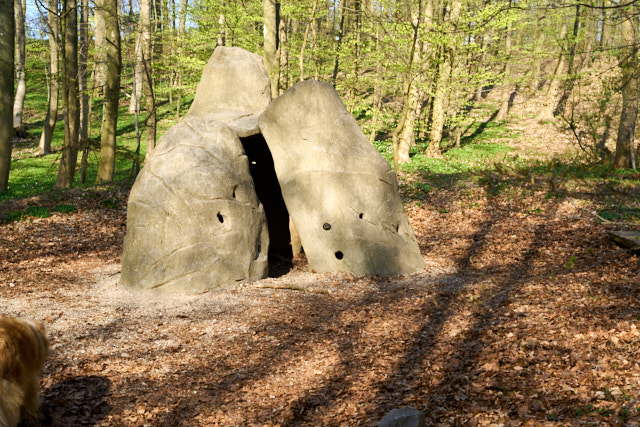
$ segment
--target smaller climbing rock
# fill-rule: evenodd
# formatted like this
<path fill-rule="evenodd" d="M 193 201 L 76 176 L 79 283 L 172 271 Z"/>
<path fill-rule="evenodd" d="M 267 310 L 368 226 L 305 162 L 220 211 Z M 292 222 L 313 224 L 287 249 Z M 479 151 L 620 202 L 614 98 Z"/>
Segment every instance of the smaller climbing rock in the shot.
<path fill-rule="evenodd" d="M 240 137 L 246 137 L 259 133 L 258 124 L 258 115 L 264 111 L 271 101 L 270 82 L 269 76 L 263 64 L 261 56 L 249 52 L 241 48 L 218 46 L 214 51 L 207 64 L 197 87 L 195 97 L 188 114 L 203 118 L 214 119 L 227 124 Z"/>

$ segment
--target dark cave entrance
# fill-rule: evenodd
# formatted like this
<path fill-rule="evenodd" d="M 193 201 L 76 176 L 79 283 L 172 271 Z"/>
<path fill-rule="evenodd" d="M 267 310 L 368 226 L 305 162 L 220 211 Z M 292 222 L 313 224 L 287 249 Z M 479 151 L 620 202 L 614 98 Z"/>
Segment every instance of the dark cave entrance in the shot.
<path fill-rule="evenodd" d="M 269 277 L 277 277 L 287 273 L 292 267 L 292 252 L 289 225 L 289 214 L 282 196 L 281 189 L 276 175 L 272 156 L 264 138 L 260 133 L 248 137 L 240 138 L 242 144 L 249 161 L 250 172 L 252 176 L 256 193 L 264 208 L 267 220 L 270 240 L 269 251 Z"/>

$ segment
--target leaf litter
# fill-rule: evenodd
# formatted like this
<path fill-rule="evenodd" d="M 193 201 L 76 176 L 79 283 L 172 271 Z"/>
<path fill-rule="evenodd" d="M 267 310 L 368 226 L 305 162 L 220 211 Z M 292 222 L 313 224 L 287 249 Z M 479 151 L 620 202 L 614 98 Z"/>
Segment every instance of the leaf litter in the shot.
<path fill-rule="evenodd" d="M 105 187 L 98 190 L 72 190 L 0 205 L 0 216 L 32 205 L 51 206 L 63 203 L 75 206 L 76 211 L 51 213 L 49 218 L 31 218 L 0 224 L 0 314 L 37 319 L 47 325 L 52 351 L 42 376 L 41 416 L 35 424 L 60 426 L 227 425 L 375 425 L 391 409 L 408 406 L 424 411 L 429 425 L 638 425 L 640 421 L 640 274 L 636 257 L 614 248 L 605 235 L 615 225 L 599 223 L 589 212 L 608 202 L 607 196 L 584 196 L 584 192 L 549 198 L 543 187 L 522 186 L 491 196 L 484 187 L 468 183 L 461 187 L 434 189 L 426 200 L 408 200 L 405 205 L 427 265 L 425 270 L 405 277 L 354 277 L 345 273 L 315 274 L 300 262 L 282 276 L 196 294 L 155 295 L 132 291 L 119 285 L 122 242 L 126 229 L 127 188 Z"/>

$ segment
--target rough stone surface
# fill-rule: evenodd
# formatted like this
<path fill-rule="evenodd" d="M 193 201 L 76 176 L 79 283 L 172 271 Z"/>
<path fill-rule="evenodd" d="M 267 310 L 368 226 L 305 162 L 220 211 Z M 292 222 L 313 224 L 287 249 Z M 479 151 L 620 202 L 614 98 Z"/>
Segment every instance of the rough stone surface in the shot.
<path fill-rule="evenodd" d="M 378 425 L 378 427 L 425 427 L 426 423 L 425 417 L 422 412 L 409 407 L 401 408 L 394 409 L 385 415 Z"/>
<path fill-rule="evenodd" d="M 246 155 L 236 134 L 227 126 L 219 122 L 188 115 L 183 121 L 169 130 L 160 140 L 157 147 L 141 171 L 130 193 L 127 216 L 127 234 L 124 241 L 121 282 L 130 287 L 163 291 L 198 291 L 266 277 L 269 239 L 264 211 L 255 193 Z"/>
<path fill-rule="evenodd" d="M 266 109 L 271 100 L 270 81 L 269 76 L 263 64 L 262 57 L 237 47 L 230 47 L 218 46 L 214 51 L 205 68 L 196 90 L 196 94 L 188 114 L 206 118 L 215 119 L 225 123 L 235 131 L 239 137 L 251 136 L 258 133 L 258 115 Z"/>
<path fill-rule="evenodd" d="M 357 275 L 385 275 L 408 274 L 424 268 L 424 261 L 400 199 L 396 177 L 388 163 L 369 142 L 330 85 L 315 81 L 306 81 L 297 84 L 271 103 L 259 120 L 260 130 L 270 149 L 286 206 L 298 231 L 311 268 L 319 272 L 334 271 L 347 271 Z"/>

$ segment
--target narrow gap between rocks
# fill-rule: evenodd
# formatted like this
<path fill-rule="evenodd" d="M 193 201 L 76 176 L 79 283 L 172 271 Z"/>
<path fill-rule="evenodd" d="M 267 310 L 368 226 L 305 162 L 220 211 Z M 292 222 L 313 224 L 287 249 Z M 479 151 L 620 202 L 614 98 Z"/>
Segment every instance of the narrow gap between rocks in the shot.
<path fill-rule="evenodd" d="M 249 161 L 250 172 L 252 176 L 256 193 L 264 208 L 267 220 L 270 240 L 269 251 L 269 276 L 274 277 L 282 276 L 291 270 L 293 266 L 289 227 L 289 214 L 282 196 L 281 189 L 275 172 L 273 159 L 265 139 L 260 133 L 249 137 L 240 138 L 242 144 Z"/>

